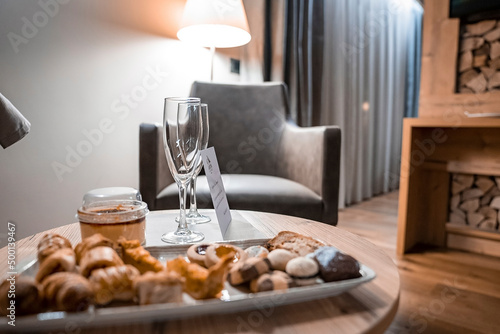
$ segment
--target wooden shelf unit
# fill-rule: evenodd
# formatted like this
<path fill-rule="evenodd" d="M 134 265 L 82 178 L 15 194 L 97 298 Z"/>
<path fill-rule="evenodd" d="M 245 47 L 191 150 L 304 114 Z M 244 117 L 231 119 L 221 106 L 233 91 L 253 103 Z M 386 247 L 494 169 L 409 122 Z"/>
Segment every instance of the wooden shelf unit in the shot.
<path fill-rule="evenodd" d="M 446 225 L 448 218 L 448 207 L 450 180 L 450 173 L 462 173 L 500 176 L 500 118 L 462 118 L 451 121 L 447 119 L 433 118 L 408 118 L 403 121 L 403 130 L 398 221 L 397 254 L 402 255 L 418 244 L 426 244 L 435 246 L 444 247 L 448 245 Z M 463 232 L 457 239 L 453 233 L 454 240 L 453 245 L 463 243 Z M 500 240 L 488 240 L 488 242 L 500 243 Z"/>

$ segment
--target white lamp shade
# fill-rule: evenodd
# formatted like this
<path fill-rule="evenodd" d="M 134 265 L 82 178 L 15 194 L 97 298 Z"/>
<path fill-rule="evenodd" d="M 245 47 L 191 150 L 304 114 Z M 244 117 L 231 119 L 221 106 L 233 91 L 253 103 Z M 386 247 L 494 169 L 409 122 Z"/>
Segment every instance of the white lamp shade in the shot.
<path fill-rule="evenodd" d="M 179 30 L 177 34 L 178 38 L 182 41 L 191 43 L 206 47 L 226 48 L 231 47 L 235 47 L 247 44 L 251 39 L 246 15 L 242 0 L 188 0 L 185 7 Z"/>

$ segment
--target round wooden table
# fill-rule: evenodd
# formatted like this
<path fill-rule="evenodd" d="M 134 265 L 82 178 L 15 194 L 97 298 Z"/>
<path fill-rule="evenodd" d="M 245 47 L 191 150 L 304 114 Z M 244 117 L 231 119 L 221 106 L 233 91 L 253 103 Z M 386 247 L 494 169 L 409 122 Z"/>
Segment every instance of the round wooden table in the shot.
<path fill-rule="evenodd" d="M 241 234 L 252 237 L 249 227 L 262 236 L 272 237 L 282 230 L 289 230 L 316 238 L 336 247 L 352 256 L 375 271 L 376 279 L 336 296 L 305 302 L 229 314 L 199 316 L 167 321 L 139 322 L 96 328 L 62 328 L 62 332 L 89 333 L 175 333 L 235 333 L 240 332 L 275 333 L 383 333 L 392 321 L 396 313 L 399 301 L 400 281 L 397 267 L 389 257 L 379 248 L 362 238 L 344 230 L 325 224 L 295 217 L 251 211 L 232 210 L 234 227 L 238 227 L 232 233 Z M 58 233 L 66 237 L 75 245 L 81 240 L 79 224 L 74 223 L 40 233 L 16 242 L 17 263 L 36 256 L 37 245 L 41 237 L 48 232 Z M 167 216 L 171 221 L 178 211 L 155 211 L 148 214 L 147 247 L 160 237 L 155 231 L 156 225 Z M 0 249 L 0 273 L 4 276 L 7 271 L 7 247 Z M 211 213 L 214 220 L 216 216 Z"/>

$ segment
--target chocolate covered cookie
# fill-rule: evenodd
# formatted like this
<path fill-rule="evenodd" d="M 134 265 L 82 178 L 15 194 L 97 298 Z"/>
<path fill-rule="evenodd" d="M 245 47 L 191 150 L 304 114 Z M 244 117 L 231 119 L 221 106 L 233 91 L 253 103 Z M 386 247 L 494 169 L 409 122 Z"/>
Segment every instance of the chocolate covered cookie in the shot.
<path fill-rule="evenodd" d="M 314 252 L 314 258 L 317 262 L 319 266 L 320 277 L 326 282 L 329 282 L 343 280 L 361 277 L 359 262 L 351 256 L 343 253 L 334 247 L 321 247 Z"/>

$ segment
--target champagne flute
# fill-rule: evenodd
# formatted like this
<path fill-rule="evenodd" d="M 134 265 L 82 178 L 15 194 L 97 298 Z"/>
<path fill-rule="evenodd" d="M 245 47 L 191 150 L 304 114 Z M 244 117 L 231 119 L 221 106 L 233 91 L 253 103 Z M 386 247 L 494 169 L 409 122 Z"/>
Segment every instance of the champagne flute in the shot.
<path fill-rule="evenodd" d="M 187 186 L 193 177 L 196 165 L 200 159 L 199 153 L 202 134 L 202 126 L 200 98 L 166 98 L 164 108 L 163 137 L 165 151 L 170 171 L 179 188 L 180 213 L 178 227 L 176 231 L 163 234 L 161 238 L 163 242 L 178 244 L 183 244 L 199 242 L 204 239 L 204 235 L 196 231 L 191 231 L 188 227 L 186 217 L 186 198 Z"/>
<path fill-rule="evenodd" d="M 187 222 L 191 224 L 202 224 L 207 223 L 211 221 L 210 217 L 200 214 L 197 209 L 196 190 L 196 180 L 203 166 L 202 159 L 199 159 L 192 179 L 189 185 L 190 205 L 189 211 L 186 216 L 187 218 Z M 201 142 L 201 149 L 206 149 L 208 145 L 209 132 L 208 108 L 207 104 L 201 103 L 201 114 L 203 125 L 203 130 Z M 179 217 L 177 217 L 175 221 L 179 221 Z"/>

